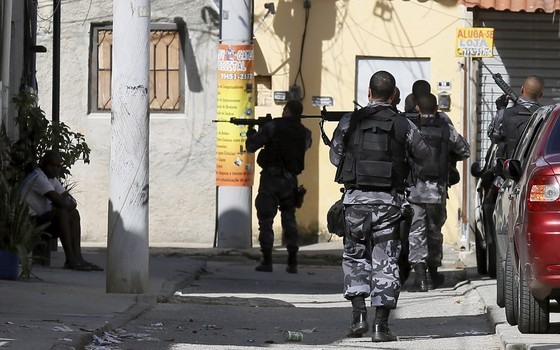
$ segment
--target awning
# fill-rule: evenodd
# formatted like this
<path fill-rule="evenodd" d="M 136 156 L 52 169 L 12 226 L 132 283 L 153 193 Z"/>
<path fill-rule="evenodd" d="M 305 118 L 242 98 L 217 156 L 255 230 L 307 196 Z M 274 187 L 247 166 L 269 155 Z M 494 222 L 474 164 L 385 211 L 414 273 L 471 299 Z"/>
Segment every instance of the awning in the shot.
<path fill-rule="evenodd" d="M 473 8 L 477 7 L 483 9 L 492 9 L 500 11 L 525 12 L 541 12 L 552 13 L 555 11 L 560 10 L 560 0 L 458 0 L 459 4 L 463 4 L 468 8 Z"/>

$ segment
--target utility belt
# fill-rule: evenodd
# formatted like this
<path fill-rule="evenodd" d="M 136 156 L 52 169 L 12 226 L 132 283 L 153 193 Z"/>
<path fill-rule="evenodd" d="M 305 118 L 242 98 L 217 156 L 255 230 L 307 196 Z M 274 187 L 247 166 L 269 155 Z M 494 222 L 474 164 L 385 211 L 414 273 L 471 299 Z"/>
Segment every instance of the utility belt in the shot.
<path fill-rule="evenodd" d="M 394 195 L 398 194 L 403 195 L 405 194 L 405 190 L 403 188 L 402 190 L 398 189 L 385 187 L 375 186 L 366 186 L 362 185 L 358 186 L 353 184 L 345 184 L 344 186 L 346 190 L 358 190 L 366 192 L 381 192 L 390 193 Z"/>
<path fill-rule="evenodd" d="M 297 178 L 297 176 L 292 172 L 282 167 L 274 166 L 270 166 L 262 170 L 265 173 L 274 176 L 279 176 L 292 177 Z"/>

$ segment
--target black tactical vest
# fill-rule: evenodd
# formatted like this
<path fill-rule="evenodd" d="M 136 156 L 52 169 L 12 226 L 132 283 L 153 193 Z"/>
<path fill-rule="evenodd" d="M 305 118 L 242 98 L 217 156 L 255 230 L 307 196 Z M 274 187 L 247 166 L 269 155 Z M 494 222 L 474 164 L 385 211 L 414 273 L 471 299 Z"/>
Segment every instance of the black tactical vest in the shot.
<path fill-rule="evenodd" d="M 301 120 L 294 118 L 283 118 L 273 119 L 274 126 L 272 140 L 260 151 L 256 162 L 264 169 L 271 167 L 277 167 L 285 169 L 297 175 L 301 173 L 304 169 L 304 158 L 307 147 L 307 128 L 301 124 Z"/>
<path fill-rule="evenodd" d="M 352 114 L 350 125 L 345 137 L 346 152 L 337 169 L 335 181 L 344 184 L 346 188 L 354 188 L 364 190 L 390 191 L 392 189 L 403 192 L 405 188 L 405 180 L 408 176 L 409 167 L 406 161 L 405 136 L 398 140 L 395 136 L 395 127 L 406 128 L 408 122 L 403 116 L 397 116 L 395 112 L 388 108 L 379 109 L 365 107 Z M 406 135 L 406 130 L 401 134 Z"/>
<path fill-rule="evenodd" d="M 531 115 L 538 109 L 539 105 L 532 105 L 529 107 L 520 104 L 516 104 L 510 108 L 507 108 L 504 112 L 502 124 L 502 131 L 505 138 L 503 150 L 501 154 L 506 158 L 510 158 L 524 130 Z"/>
<path fill-rule="evenodd" d="M 450 135 L 450 128 L 448 124 L 443 118 L 435 117 L 431 117 L 429 118 L 421 118 L 421 132 L 425 140 L 429 145 L 431 149 L 431 161 L 423 166 L 420 170 L 418 176 L 420 180 L 426 181 L 428 180 L 443 183 L 447 182 L 448 177 L 449 157 L 448 147 Z"/>

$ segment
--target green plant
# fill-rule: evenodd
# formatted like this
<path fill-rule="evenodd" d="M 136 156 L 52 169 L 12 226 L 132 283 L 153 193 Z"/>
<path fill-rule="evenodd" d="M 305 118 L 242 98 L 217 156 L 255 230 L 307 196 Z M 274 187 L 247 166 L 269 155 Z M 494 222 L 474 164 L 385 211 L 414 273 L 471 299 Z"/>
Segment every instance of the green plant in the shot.
<path fill-rule="evenodd" d="M 29 256 L 34 247 L 41 242 L 40 232 L 49 225 L 37 226 L 33 220 L 29 217 L 29 210 L 26 202 L 21 200 L 18 190 L 19 186 L 10 185 L 5 177 L 0 172 L 0 211 L 2 214 L 0 217 L 0 249 L 12 252 L 17 253 L 22 267 L 22 272 L 20 277 L 27 279 L 30 277 L 32 264 Z"/>
<path fill-rule="evenodd" d="M 44 112 L 37 104 L 37 99 L 35 95 L 27 91 L 21 91 L 13 100 L 18 110 L 16 121 L 19 128 L 19 138 L 12 146 L 12 156 L 16 164 L 20 164 L 21 170 L 25 172 L 25 167 L 31 164 L 35 166 L 47 150 L 52 149 L 59 151 L 63 159 L 62 164 L 64 177 L 70 175 L 70 169 L 80 159 L 87 164 L 90 162 L 89 157 L 91 150 L 86 142 L 83 134 L 72 131 L 65 123 L 61 122 L 53 123 L 47 119 Z"/>

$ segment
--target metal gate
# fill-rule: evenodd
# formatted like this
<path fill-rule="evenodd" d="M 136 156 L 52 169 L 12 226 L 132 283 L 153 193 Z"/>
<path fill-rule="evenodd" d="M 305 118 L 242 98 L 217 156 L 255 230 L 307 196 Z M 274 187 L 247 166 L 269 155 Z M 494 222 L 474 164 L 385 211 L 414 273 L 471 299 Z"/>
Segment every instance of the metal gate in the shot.
<path fill-rule="evenodd" d="M 537 75 L 543 78 L 545 82 L 544 96 L 540 101 L 542 105 L 554 104 L 560 102 L 560 30 L 558 19 L 548 13 L 522 13 L 478 10 L 474 13 L 475 27 L 494 27 L 494 58 L 482 59 L 493 73 L 499 73 L 518 95 L 524 80 L 528 75 Z M 478 114 L 476 160 L 483 159 L 490 145 L 490 141 L 487 136 L 487 128 L 496 111 L 495 101 L 503 92 L 495 83 L 490 73 L 481 66 L 479 72 L 478 96 L 477 113 Z"/>

